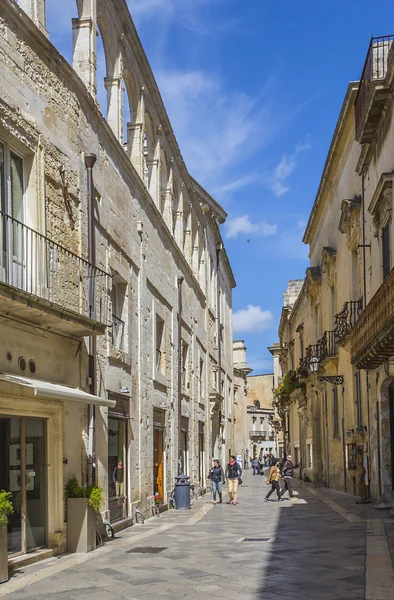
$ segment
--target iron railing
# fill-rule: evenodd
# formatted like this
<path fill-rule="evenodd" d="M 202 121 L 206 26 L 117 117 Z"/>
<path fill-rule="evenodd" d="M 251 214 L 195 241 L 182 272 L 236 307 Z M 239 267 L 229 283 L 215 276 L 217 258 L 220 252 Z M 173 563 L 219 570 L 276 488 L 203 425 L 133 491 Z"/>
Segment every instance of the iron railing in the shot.
<path fill-rule="evenodd" d="M 319 348 L 319 358 L 320 362 L 325 360 L 327 358 L 332 357 L 337 355 L 338 351 L 336 340 L 336 330 L 330 331 L 325 331 L 322 337 L 318 342 Z"/>
<path fill-rule="evenodd" d="M 355 301 L 349 301 L 345 303 L 341 311 L 336 315 L 335 320 L 336 325 L 335 332 L 335 343 L 339 345 L 343 345 L 350 331 L 354 326 L 358 319 L 363 309 L 363 300 L 362 299 Z"/>
<path fill-rule="evenodd" d="M 125 325 L 124 321 L 114 314 L 112 316 L 112 342 L 115 347 L 123 351 L 124 339 L 124 335 Z"/>
<path fill-rule="evenodd" d="M 320 344 L 319 342 L 316 344 L 308 346 L 305 351 L 304 357 L 301 358 L 299 366 L 297 370 L 297 375 L 303 379 L 308 377 L 311 373 L 310 366 L 311 362 L 316 359 L 317 362 L 320 362 L 321 358 L 321 351 Z"/>
<path fill-rule="evenodd" d="M 367 104 L 371 88 L 371 84 L 376 81 L 384 79 L 387 73 L 388 59 L 392 46 L 394 35 L 377 37 L 371 39 L 358 90 L 355 102 L 356 139 L 360 137 L 363 121 L 365 108 Z"/>
<path fill-rule="evenodd" d="M 86 317 L 103 324 L 107 324 L 107 318 L 109 275 L 50 239 L 1 211 L 0 212 L 0 282 L 73 313 Z M 91 280 L 92 286 L 88 285 Z"/>

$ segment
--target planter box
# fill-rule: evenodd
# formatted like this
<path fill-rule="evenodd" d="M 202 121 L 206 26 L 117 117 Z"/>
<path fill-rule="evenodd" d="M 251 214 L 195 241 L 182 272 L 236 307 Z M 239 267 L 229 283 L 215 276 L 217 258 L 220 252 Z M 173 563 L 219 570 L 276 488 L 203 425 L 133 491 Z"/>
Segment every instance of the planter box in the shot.
<path fill-rule="evenodd" d="M 76 552 L 85 553 L 96 549 L 96 516 L 94 510 L 90 507 L 86 498 L 67 498 L 67 551 L 72 553 Z"/>
<path fill-rule="evenodd" d="M 7 531 L 7 527 L 0 527 L 0 583 L 8 581 L 8 544 Z"/>

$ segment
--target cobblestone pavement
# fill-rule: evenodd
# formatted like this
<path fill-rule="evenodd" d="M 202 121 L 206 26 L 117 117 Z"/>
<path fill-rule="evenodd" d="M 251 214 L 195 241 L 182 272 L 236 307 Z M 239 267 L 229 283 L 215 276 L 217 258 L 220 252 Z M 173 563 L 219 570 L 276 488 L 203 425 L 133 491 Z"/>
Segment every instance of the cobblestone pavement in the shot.
<path fill-rule="evenodd" d="M 266 490 L 265 477 L 253 476 L 248 471 L 244 477 L 244 483 L 239 489 L 239 503 L 236 507 L 225 504 L 207 507 L 203 499 L 190 511 L 170 511 L 158 518 L 120 533 L 118 539 L 89 555 L 73 555 L 51 559 L 24 569 L 7 584 L 0 585 L 0 596 L 14 600 L 65 599 L 94 600 L 124 598 L 130 600 L 150 600 L 190 598 L 194 600 L 206 599 L 247 600 L 257 599 L 274 600 L 365 600 L 365 523 L 347 521 L 322 502 L 305 487 L 300 487 L 298 500 L 263 503 Z M 14 582 L 22 589 L 11 592 Z M 128 551 L 138 549 L 138 553 Z"/>

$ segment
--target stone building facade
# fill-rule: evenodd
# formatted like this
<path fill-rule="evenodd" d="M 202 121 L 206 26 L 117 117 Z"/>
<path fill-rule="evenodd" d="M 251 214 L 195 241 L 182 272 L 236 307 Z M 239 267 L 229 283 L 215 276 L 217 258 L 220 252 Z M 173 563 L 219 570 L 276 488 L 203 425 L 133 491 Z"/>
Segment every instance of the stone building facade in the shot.
<path fill-rule="evenodd" d="M 249 375 L 247 382 L 247 414 L 248 436 L 248 456 L 252 458 L 271 454 L 277 457 L 280 455 L 277 432 L 275 425 L 275 411 L 273 404 L 274 374 L 264 374 L 262 375 Z"/>
<path fill-rule="evenodd" d="M 227 214 L 188 173 L 175 138 L 156 83 L 124 0 L 77 0 L 73 23 L 73 66 L 69 65 L 47 37 L 44 0 L 0 0 L 0 178 L 2 257 L 0 268 L 0 326 L 3 352 L 0 356 L 0 488 L 11 490 L 15 507 L 9 526 L 9 550 L 13 555 L 49 545 L 57 553 L 67 548 L 64 486 L 74 474 L 80 484 L 95 483 L 103 490 L 102 516 L 125 525 L 132 522 L 135 508 L 149 513 L 155 495 L 165 505 L 176 474 L 182 469 L 202 489 L 211 456 L 227 457 L 233 438 L 232 288 L 236 285 L 219 230 Z M 106 63 L 107 108 L 97 103 L 96 30 L 103 40 Z"/>
<path fill-rule="evenodd" d="M 284 374 L 295 371 L 298 379 L 293 385 L 289 407 L 290 435 L 298 437 L 301 462 L 305 475 L 328 486 L 360 495 L 364 500 L 370 496 L 375 500 L 382 496 L 392 499 L 394 487 L 394 348 L 393 253 L 394 249 L 393 200 L 393 155 L 394 133 L 392 96 L 394 83 L 394 49 L 392 37 L 372 38 L 360 82 L 349 85 L 330 147 L 319 188 L 303 238 L 310 248 L 310 263 L 302 289 L 293 308 L 283 307 L 279 332 L 281 343 L 281 363 Z M 295 442 L 291 436 L 288 442 L 291 449 Z"/>
<path fill-rule="evenodd" d="M 235 455 L 242 455 L 244 465 L 247 460 L 249 450 L 249 426 L 247 408 L 248 377 L 253 370 L 247 365 L 247 358 L 245 342 L 242 340 L 236 340 L 233 344 L 234 376 L 234 411 L 233 428 L 234 440 L 233 447 Z"/>

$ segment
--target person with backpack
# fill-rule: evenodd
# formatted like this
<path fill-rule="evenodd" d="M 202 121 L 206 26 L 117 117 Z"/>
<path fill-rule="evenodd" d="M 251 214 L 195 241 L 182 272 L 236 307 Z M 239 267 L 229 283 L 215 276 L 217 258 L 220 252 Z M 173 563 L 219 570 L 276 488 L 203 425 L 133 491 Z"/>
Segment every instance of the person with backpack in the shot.
<path fill-rule="evenodd" d="M 270 468 L 269 475 L 267 481 L 267 485 L 271 484 L 271 488 L 268 492 L 263 501 L 269 501 L 269 498 L 274 491 L 277 493 L 278 501 L 282 501 L 279 482 L 280 476 L 280 472 L 278 466 L 278 459 L 273 459 L 272 464 Z"/>
<path fill-rule="evenodd" d="M 216 496 L 218 492 L 219 498 L 219 503 L 222 503 L 222 484 L 225 483 L 225 477 L 223 469 L 220 464 L 219 459 L 214 459 L 213 463 L 213 467 L 209 471 L 208 479 L 210 479 L 212 487 L 213 504 L 216 504 Z"/>
<path fill-rule="evenodd" d="M 226 504 L 237 504 L 237 491 L 240 480 L 242 484 L 242 481 L 241 477 L 242 475 L 242 470 L 240 466 L 236 461 L 236 457 L 231 454 L 229 462 L 226 467 L 226 478 L 228 482 L 229 500 Z"/>

